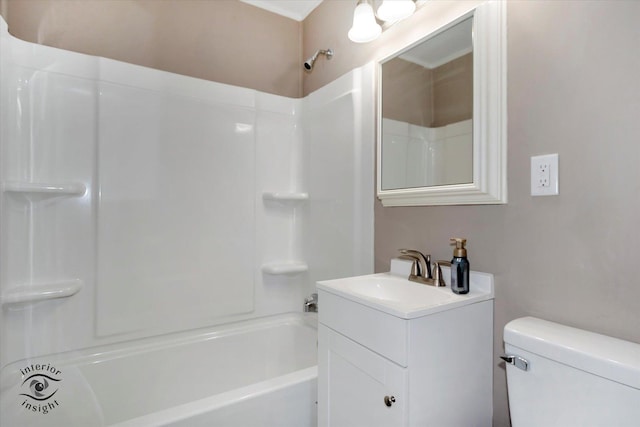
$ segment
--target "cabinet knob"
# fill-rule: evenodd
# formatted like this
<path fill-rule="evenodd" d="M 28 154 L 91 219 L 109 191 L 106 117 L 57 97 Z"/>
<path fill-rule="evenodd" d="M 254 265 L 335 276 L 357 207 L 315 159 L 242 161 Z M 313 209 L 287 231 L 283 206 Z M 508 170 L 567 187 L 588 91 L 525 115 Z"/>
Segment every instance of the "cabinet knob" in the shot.
<path fill-rule="evenodd" d="M 384 399 L 385 404 L 387 407 L 391 407 L 393 403 L 397 402 L 394 396 L 385 396 Z"/>

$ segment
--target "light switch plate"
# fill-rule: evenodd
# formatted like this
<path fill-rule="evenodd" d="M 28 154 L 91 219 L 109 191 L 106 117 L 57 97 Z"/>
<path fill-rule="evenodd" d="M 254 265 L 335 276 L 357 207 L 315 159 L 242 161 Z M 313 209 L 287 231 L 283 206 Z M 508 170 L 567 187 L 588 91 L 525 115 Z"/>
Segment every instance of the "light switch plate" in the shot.
<path fill-rule="evenodd" d="M 531 157 L 531 196 L 540 196 L 559 195 L 558 169 L 558 154 L 551 154 Z"/>

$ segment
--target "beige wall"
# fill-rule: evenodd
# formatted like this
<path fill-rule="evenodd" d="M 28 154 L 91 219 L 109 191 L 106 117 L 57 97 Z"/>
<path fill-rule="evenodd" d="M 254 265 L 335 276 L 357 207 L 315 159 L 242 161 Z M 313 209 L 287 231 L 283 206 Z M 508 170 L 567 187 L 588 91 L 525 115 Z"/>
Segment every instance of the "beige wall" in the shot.
<path fill-rule="evenodd" d="M 8 22 L 10 32 L 21 39 L 74 51 L 101 56 L 181 74 L 291 97 L 302 96 L 301 23 L 234 0 L 0 0 L 0 11 Z"/>
<path fill-rule="evenodd" d="M 382 117 L 425 127 L 439 127 L 465 120 L 472 118 L 473 106 L 473 55 L 470 53 L 432 69 L 424 67 L 397 57 L 385 62 L 382 67 Z"/>
<path fill-rule="evenodd" d="M 640 281 L 637 274 L 640 234 L 640 56 L 638 52 L 640 2 L 630 1 L 509 1 L 508 14 L 508 170 L 509 204 L 501 206 L 383 208 L 376 203 L 376 270 L 386 270 L 398 247 L 412 247 L 430 252 L 437 259 L 450 257 L 449 236 L 467 236 L 472 269 L 494 273 L 496 279 L 495 354 L 502 352 L 502 328 L 507 321 L 523 315 L 533 315 L 640 343 Z M 389 29 L 375 42 L 359 46 L 346 39 L 355 1 L 326 0 L 302 23 L 302 55 L 295 52 L 300 42 L 298 23 L 227 1 L 115 1 L 11 0 L 3 5 L 12 31 L 24 38 L 80 50 L 124 60 L 288 96 L 300 96 L 298 71 L 302 60 L 321 47 L 335 49 L 334 59 L 319 58 L 312 73 L 304 74 L 302 94 L 307 94 L 367 61 L 382 59 L 481 1 L 429 1 L 413 17 Z M 532 155 L 558 152 L 560 156 L 560 196 L 532 198 L 529 194 L 529 162 Z M 509 425 L 504 371 L 496 362 L 494 394 L 496 427 Z"/>
<path fill-rule="evenodd" d="M 395 58 L 383 64 L 381 77 L 382 81 L 382 96 L 383 102 L 382 117 L 425 127 L 433 126 L 433 72 L 429 69 L 400 58 Z"/>
<path fill-rule="evenodd" d="M 374 42 L 359 44 L 351 42 L 346 36 L 352 22 L 356 0 L 325 0 L 303 21 L 303 57 L 308 57 L 318 49 L 332 48 L 335 56 L 329 61 L 322 60 L 317 62 L 312 73 L 305 73 L 303 80 L 303 95 L 305 96 L 351 70 L 368 62 L 385 58 L 389 56 L 400 48 L 416 41 L 448 22 L 453 17 L 457 17 L 483 1 L 481 0 L 449 0 L 429 1 L 408 19 L 388 29 Z"/>
<path fill-rule="evenodd" d="M 508 176 L 509 204 L 502 206 L 473 206 L 384 208 L 377 202 L 375 214 L 375 252 L 377 272 L 387 270 L 399 247 L 412 247 L 429 252 L 437 259 L 450 258 L 449 236 L 467 236 L 472 269 L 494 273 L 496 280 L 495 321 L 495 357 L 502 351 L 502 329 L 509 320 L 529 314 L 640 343 L 640 280 L 638 276 L 640 225 L 640 55 L 638 48 L 640 1 L 508 1 Z M 336 58 L 349 57 L 305 79 L 305 93 L 342 74 L 345 70 L 391 53 L 420 29 L 428 29 L 455 4 L 445 1 L 429 2 L 410 20 L 388 30 L 374 43 L 364 46 L 349 44 L 345 36 L 351 22 L 325 20 L 321 23 L 317 14 L 348 13 L 341 2 L 325 1 L 312 16 L 313 28 L 304 24 L 304 45 L 324 45 L 341 36 L 340 42 L 335 42 Z M 560 196 L 530 197 L 530 155 L 560 153 Z M 509 426 L 504 370 L 496 361 L 494 392 L 494 425 Z M 427 8 L 442 10 L 426 14 Z M 452 325 L 451 332 L 464 325 Z"/>
<path fill-rule="evenodd" d="M 432 127 L 438 127 L 443 126 L 472 118 L 473 110 L 473 55 L 470 53 L 451 61 L 438 67 L 433 70 L 433 97 L 434 113 Z"/>

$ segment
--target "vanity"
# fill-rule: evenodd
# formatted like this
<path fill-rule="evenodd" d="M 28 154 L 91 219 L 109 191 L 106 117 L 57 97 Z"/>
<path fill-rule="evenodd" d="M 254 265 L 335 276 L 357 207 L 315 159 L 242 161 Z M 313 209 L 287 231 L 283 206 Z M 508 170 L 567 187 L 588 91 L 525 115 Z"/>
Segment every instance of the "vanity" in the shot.
<path fill-rule="evenodd" d="M 319 309 L 318 350 L 318 422 L 319 427 L 389 426 L 492 426 L 493 275 L 471 271 L 469 294 L 455 295 L 448 286 L 438 288 L 409 281 L 406 277 L 384 273 L 318 282 Z M 444 277 L 449 277 L 449 268 L 442 267 Z"/>
<path fill-rule="evenodd" d="M 395 274 L 385 273 L 318 282 L 318 425 L 322 427 L 421 426 L 450 427 L 491 426 L 493 407 L 493 340 L 494 284 L 493 275 L 471 271 L 470 292 L 464 295 L 454 294 L 449 286 L 436 287 L 414 282 L 416 273 Z M 417 206 L 507 204 L 506 57 L 506 1 L 486 1 L 453 18 L 450 22 L 378 61 L 377 112 L 377 196 L 383 206 Z M 442 277 L 450 278 L 450 268 L 442 267 Z"/>

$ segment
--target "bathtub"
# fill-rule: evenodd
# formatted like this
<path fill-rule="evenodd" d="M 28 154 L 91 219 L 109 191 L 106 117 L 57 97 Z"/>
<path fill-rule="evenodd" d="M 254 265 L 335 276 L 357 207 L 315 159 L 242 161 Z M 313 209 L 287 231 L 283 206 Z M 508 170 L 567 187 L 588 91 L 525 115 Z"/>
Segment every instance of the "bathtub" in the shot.
<path fill-rule="evenodd" d="M 0 426 L 104 426 L 123 427 L 184 426 L 300 427 L 316 425 L 317 341 L 317 319 L 315 314 L 292 313 L 200 330 L 91 349 L 91 352 L 63 354 L 13 363 L 2 369 Z M 23 381 L 34 373 L 48 377 L 45 389 L 38 396 L 53 393 L 48 399 L 39 401 L 30 398 L 29 384 L 35 380 Z"/>

